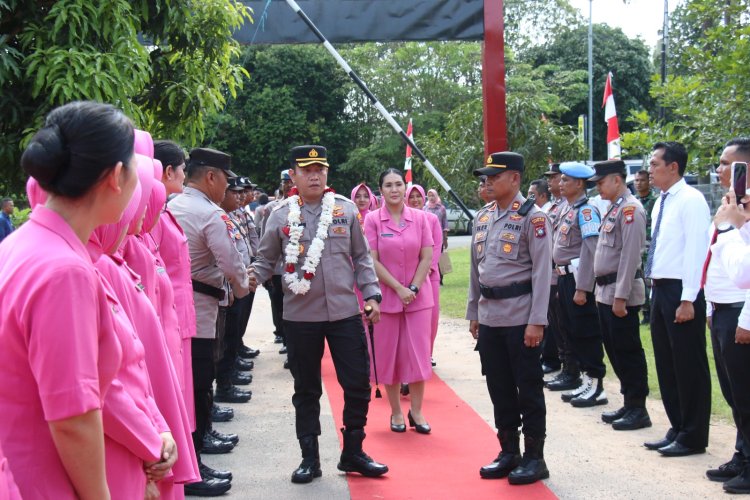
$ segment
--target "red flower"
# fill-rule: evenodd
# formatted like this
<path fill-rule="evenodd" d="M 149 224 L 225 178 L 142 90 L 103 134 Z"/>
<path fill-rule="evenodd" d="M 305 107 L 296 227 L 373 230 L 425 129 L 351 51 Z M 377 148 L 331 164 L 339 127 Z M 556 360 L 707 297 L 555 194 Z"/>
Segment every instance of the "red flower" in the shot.
<path fill-rule="evenodd" d="M 286 272 L 289 273 L 294 273 L 295 271 L 295 265 L 291 263 L 286 265 Z"/>
<path fill-rule="evenodd" d="M 288 195 L 290 197 L 297 195 L 299 195 L 299 191 L 298 191 L 297 187 L 292 187 L 289 192 Z"/>
<path fill-rule="evenodd" d="M 303 276 L 303 278 L 307 280 L 311 280 L 314 276 L 314 274 L 310 272 L 305 272 Z"/>
<path fill-rule="evenodd" d="M 326 187 L 324 191 L 324 195 L 326 193 L 334 193 L 335 195 L 335 190 L 331 187 Z"/>
<path fill-rule="evenodd" d="M 290 236 L 290 227 L 288 226 L 284 226 L 282 229 L 282 231 L 287 237 Z"/>

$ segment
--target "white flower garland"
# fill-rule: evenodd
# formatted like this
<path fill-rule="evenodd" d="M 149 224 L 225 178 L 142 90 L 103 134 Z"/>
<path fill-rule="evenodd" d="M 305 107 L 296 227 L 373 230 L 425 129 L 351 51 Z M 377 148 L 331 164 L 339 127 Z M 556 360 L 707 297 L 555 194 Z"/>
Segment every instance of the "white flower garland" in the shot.
<path fill-rule="evenodd" d="M 303 228 L 300 224 L 301 220 L 301 209 L 302 203 L 298 194 L 293 196 L 288 200 L 289 212 L 287 220 L 289 229 L 289 241 L 285 249 L 285 257 L 286 271 L 284 278 L 291 291 L 298 295 L 305 295 L 309 290 L 311 285 L 310 281 L 314 276 L 321 257 L 328 234 L 328 230 L 333 220 L 333 214 L 335 194 L 330 191 L 324 194 L 322 202 L 322 211 L 315 237 L 310 245 L 302 269 L 304 273 L 301 280 L 297 274 L 296 265 L 302 252 L 300 248 L 299 241 L 303 233 Z"/>

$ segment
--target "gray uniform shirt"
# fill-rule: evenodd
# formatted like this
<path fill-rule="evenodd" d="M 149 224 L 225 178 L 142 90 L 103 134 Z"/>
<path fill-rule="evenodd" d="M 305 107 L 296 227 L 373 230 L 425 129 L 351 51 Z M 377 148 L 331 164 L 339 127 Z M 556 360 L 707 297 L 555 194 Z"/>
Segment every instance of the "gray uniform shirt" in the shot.
<path fill-rule="evenodd" d="M 230 284 L 236 298 L 243 297 L 249 293 L 249 286 L 246 268 L 235 245 L 232 230 L 234 226 L 228 215 L 202 192 L 194 188 L 186 187 L 183 192 L 169 202 L 169 208 L 183 229 L 188 241 L 191 264 L 191 275 L 193 279 L 218 288 L 223 288 L 226 279 Z M 219 302 L 217 298 L 194 291 L 197 337 L 209 339 L 216 337 L 216 323 Z"/>
<path fill-rule="evenodd" d="M 263 217 L 261 222 L 260 220 L 260 239 L 262 239 L 266 231 L 268 221 L 271 215 L 277 206 L 285 200 L 274 200 L 265 205 L 265 210 L 263 213 Z M 281 258 L 275 265 L 273 275 L 284 275 L 284 270 L 283 259 L 284 255 L 282 250 Z"/>
<path fill-rule="evenodd" d="M 341 320 L 358 314 L 360 310 L 358 300 L 354 290 L 355 282 L 365 298 L 380 294 L 380 289 L 369 247 L 358 221 L 358 210 L 352 201 L 339 195 L 335 195 L 333 222 L 328 229 L 328 236 L 324 243 L 324 249 L 309 291 L 303 295 L 297 295 L 290 291 L 282 274 L 282 282 L 284 291 L 283 318 L 288 321 L 309 322 L 327 322 Z M 289 206 L 287 200 L 278 204 L 269 217 L 261 240 L 257 258 L 254 264 L 256 276 L 260 284 L 271 277 L 278 261 L 284 266 L 285 250 L 290 238 L 283 232 L 288 223 Z M 297 275 L 301 278 L 303 273 L 301 269 L 312 241 L 316 233 L 323 205 L 304 204 L 301 208 L 302 222 L 305 226 L 300 242 L 302 249 L 296 268 Z"/>
<path fill-rule="evenodd" d="M 559 198 L 553 200 L 549 209 L 546 213 L 552 228 L 551 240 L 554 241 L 554 235 L 559 227 L 560 215 L 567 208 L 567 201 L 563 198 Z M 552 266 L 551 282 L 552 286 L 556 286 L 558 274 L 554 269 L 554 266 Z"/>
<path fill-rule="evenodd" d="M 253 254 L 246 236 L 247 236 L 247 226 L 244 222 L 242 216 L 239 212 L 235 211 L 229 214 L 230 218 L 235 226 L 236 231 L 233 235 L 235 245 L 242 258 L 243 263 L 247 268 L 251 265 Z"/>
<path fill-rule="evenodd" d="M 498 207 L 494 203 L 488 204 L 476 215 L 472 240 L 470 279 L 466 319 L 477 320 L 484 325 L 494 327 L 505 327 L 531 324 L 536 325 L 547 325 L 547 315 L 551 278 L 549 271 L 551 259 L 551 228 L 547 216 L 535 205 L 524 217 L 517 212 L 526 199 L 519 193 L 506 211 Z M 479 284 L 489 287 L 500 287 L 528 281 L 532 282 L 532 293 L 507 299 L 493 300 L 481 296 Z"/>
<path fill-rule="evenodd" d="M 584 195 L 575 202 L 566 206 L 561 212 L 558 221 L 558 225 L 554 235 L 553 260 L 556 265 L 562 266 L 571 264 L 571 260 L 579 258 L 578 268 L 576 274 L 576 289 L 593 293 L 595 281 L 593 269 L 595 248 L 597 244 L 600 216 L 597 208 L 588 203 L 588 199 Z"/>
<path fill-rule="evenodd" d="M 615 298 L 626 299 L 626 306 L 639 306 L 645 303 L 645 285 L 642 278 L 635 278 L 636 271 L 641 266 L 641 252 L 646 240 L 646 213 L 640 202 L 626 189 L 612 205 L 603 219 L 594 260 L 594 271 L 596 276 L 603 276 L 617 272 L 617 282 L 602 286 L 596 285 L 596 301 L 612 306 Z"/>

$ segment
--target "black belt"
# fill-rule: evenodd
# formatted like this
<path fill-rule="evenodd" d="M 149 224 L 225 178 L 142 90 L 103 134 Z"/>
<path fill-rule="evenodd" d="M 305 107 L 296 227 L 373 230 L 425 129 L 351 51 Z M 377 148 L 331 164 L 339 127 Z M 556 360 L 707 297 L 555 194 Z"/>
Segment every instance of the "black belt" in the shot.
<path fill-rule="evenodd" d="M 518 283 L 514 283 L 510 285 L 499 287 L 487 287 L 481 284 L 479 286 L 481 295 L 486 298 L 496 300 L 512 298 L 530 294 L 532 291 L 532 285 L 530 280 L 526 282 Z"/>
<path fill-rule="evenodd" d="M 617 279 L 617 271 L 603 276 L 599 276 L 595 278 L 597 285 L 602 286 L 611 284 L 616 283 Z M 643 272 L 639 269 L 636 271 L 634 279 L 638 279 L 643 278 Z"/>
<path fill-rule="evenodd" d="M 224 300 L 226 293 L 224 289 L 215 287 L 202 282 L 196 280 L 192 280 L 192 287 L 194 291 L 203 294 L 211 296 L 220 300 Z"/>
<path fill-rule="evenodd" d="M 745 302 L 725 303 L 717 303 L 711 302 L 714 311 L 730 309 L 740 309 L 744 307 Z"/>
<path fill-rule="evenodd" d="M 573 266 L 571 265 L 553 265 L 553 270 L 557 272 L 558 275 L 566 275 L 571 274 L 572 276 L 573 270 Z"/>
<path fill-rule="evenodd" d="M 678 285 L 682 286 L 682 281 L 679 279 L 658 279 L 652 278 L 652 285 L 655 286 Z"/>

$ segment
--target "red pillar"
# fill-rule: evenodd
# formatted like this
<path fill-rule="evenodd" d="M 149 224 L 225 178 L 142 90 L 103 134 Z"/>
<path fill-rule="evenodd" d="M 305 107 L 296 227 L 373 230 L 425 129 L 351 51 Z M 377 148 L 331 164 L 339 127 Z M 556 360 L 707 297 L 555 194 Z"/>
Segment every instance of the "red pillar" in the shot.
<path fill-rule="evenodd" d="M 503 0 L 484 0 L 484 39 L 482 61 L 483 73 L 483 115 L 485 155 L 495 152 L 508 150 L 506 111 L 506 100 L 504 39 Z"/>

